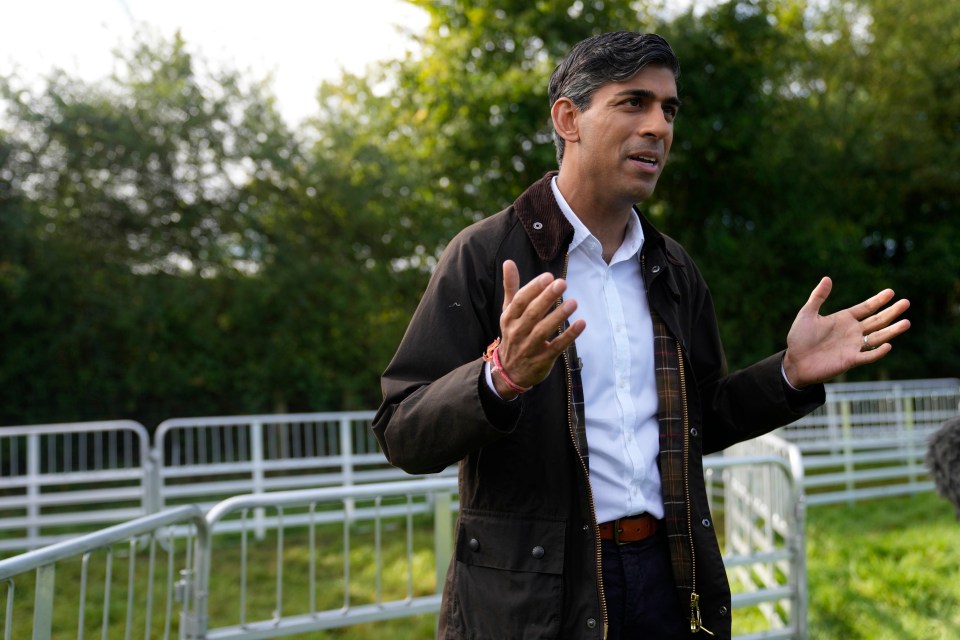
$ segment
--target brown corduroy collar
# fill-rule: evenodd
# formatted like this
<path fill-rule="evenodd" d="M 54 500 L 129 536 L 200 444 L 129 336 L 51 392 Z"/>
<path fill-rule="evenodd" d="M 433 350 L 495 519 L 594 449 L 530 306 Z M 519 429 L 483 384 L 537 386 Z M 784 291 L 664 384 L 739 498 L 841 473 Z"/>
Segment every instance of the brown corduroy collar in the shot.
<path fill-rule="evenodd" d="M 546 262 L 554 260 L 571 242 L 574 230 L 560 209 L 552 190 L 551 182 L 559 171 L 550 171 L 521 194 L 514 203 L 514 209 L 539 258 Z M 646 241 L 662 247 L 663 239 L 658 231 L 638 212 Z"/>

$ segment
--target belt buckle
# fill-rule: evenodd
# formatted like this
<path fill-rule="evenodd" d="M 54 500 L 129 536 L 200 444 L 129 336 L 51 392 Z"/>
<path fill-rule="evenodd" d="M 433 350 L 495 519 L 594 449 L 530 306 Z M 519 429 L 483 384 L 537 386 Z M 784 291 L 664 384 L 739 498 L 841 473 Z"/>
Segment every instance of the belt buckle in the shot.
<path fill-rule="evenodd" d="M 620 519 L 616 519 L 618 520 L 613 521 L 613 533 L 614 543 L 619 546 L 623 546 L 629 543 L 627 542 L 621 542 L 620 537 L 621 532 L 622 534 L 622 528 L 620 525 Z"/>

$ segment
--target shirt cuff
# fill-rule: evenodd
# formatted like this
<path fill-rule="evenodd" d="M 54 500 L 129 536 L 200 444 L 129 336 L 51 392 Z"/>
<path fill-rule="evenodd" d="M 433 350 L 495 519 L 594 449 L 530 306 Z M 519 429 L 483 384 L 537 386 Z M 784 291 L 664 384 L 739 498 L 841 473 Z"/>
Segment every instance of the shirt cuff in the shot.
<path fill-rule="evenodd" d="M 802 391 L 802 389 L 793 386 L 790 382 L 785 372 L 785 368 L 781 359 L 781 371 L 783 382 L 791 389 L 795 391 Z"/>
<path fill-rule="evenodd" d="M 497 392 L 492 375 L 492 367 L 490 362 L 484 362 L 484 377 L 488 387 L 498 399 L 504 402 L 512 402 L 519 398 L 519 394 L 510 400 L 506 400 Z"/>
<path fill-rule="evenodd" d="M 799 414 L 806 414 L 824 404 L 825 400 L 825 389 L 823 383 L 813 384 L 803 388 L 794 387 L 789 381 L 786 375 L 782 360 L 781 358 L 781 375 L 782 385 L 786 401 L 791 410 Z"/>

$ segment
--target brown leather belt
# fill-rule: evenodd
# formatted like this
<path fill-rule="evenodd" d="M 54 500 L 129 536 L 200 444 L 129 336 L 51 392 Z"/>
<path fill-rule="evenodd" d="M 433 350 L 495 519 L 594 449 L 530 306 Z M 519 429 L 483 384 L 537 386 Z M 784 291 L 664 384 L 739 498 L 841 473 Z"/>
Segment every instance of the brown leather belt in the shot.
<path fill-rule="evenodd" d="M 598 524 L 601 540 L 612 540 L 618 544 L 623 544 L 642 541 L 654 535 L 659 529 L 660 521 L 653 516 L 645 513 L 638 516 L 633 516 Z"/>

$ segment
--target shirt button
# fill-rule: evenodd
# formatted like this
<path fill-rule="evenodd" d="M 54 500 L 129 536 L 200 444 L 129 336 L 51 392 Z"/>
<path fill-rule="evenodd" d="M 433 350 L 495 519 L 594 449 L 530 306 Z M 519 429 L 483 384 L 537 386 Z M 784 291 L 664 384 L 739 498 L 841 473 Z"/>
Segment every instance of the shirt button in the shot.
<path fill-rule="evenodd" d="M 588 629 L 592 629 L 596 628 L 597 624 L 597 623 L 596 619 L 592 618 L 588 618 L 586 622 L 586 625 Z"/>
<path fill-rule="evenodd" d="M 537 546 L 532 549 L 531 554 L 533 558 L 538 559 L 542 559 L 545 554 L 545 549 L 541 546 Z"/>
<path fill-rule="evenodd" d="M 479 541 L 475 538 L 471 538 L 468 544 L 469 548 L 474 552 L 479 551 L 480 547 L 480 545 Z"/>

